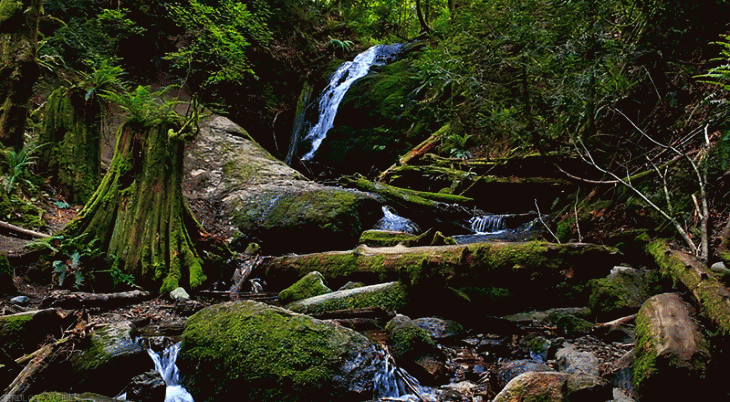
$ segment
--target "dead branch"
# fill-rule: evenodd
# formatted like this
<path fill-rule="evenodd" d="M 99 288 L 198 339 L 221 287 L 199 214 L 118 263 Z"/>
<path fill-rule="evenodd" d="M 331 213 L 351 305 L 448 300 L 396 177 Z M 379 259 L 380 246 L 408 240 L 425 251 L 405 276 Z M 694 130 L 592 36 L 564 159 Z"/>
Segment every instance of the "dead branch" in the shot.
<path fill-rule="evenodd" d="M 50 235 L 30 230 L 2 221 L 0 221 L 0 234 L 8 235 L 13 237 L 17 237 L 31 240 L 39 238 L 45 238 L 50 237 Z"/>
<path fill-rule="evenodd" d="M 539 220 L 549 233 L 551 234 L 558 244 L 561 244 L 561 241 L 549 227 L 543 219 L 537 201 L 537 199 L 535 199 L 535 204 L 537 211 Z"/>
<path fill-rule="evenodd" d="M 636 314 L 635 314 L 627 316 L 618 319 L 603 323 L 595 323 L 596 327 L 611 327 L 628 323 L 632 321 L 636 318 Z"/>
<path fill-rule="evenodd" d="M 138 290 L 114 293 L 99 293 L 73 292 L 62 290 L 55 290 L 41 302 L 41 306 L 46 307 L 59 307 L 69 309 L 75 309 L 96 307 L 107 308 L 111 309 L 146 300 L 151 299 L 154 295 L 150 292 Z"/>

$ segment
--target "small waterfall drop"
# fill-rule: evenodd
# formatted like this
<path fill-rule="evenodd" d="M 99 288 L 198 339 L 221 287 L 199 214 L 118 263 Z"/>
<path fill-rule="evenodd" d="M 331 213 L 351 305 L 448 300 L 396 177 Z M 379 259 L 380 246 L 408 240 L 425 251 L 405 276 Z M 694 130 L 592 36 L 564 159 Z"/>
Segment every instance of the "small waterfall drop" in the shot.
<path fill-rule="evenodd" d="M 506 229 L 506 224 L 503 215 L 483 215 L 472 217 L 469 221 L 471 228 L 477 235 L 498 233 Z"/>
<path fill-rule="evenodd" d="M 351 86 L 356 80 L 365 76 L 372 66 L 385 65 L 388 59 L 402 48 L 401 43 L 391 45 L 376 45 L 355 57 L 353 61 L 343 63 L 332 75 L 327 86 L 317 100 L 319 113 L 318 121 L 308 131 L 303 140 L 311 142 L 311 150 L 303 156 L 300 160 L 310 160 L 314 155 L 329 131 L 333 126 L 336 114 L 340 103 Z"/>
<path fill-rule="evenodd" d="M 432 401 L 436 400 L 432 390 L 421 385 L 417 379 L 401 368 L 396 365 L 392 356 L 385 350 L 385 357 L 379 371 L 374 378 L 374 399 L 387 398 L 387 400 L 412 401 Z"/>
<path fill-rule="evenodd" d="M 373 228 L 377 230 L 384 230 L 402 232 L 413 234 L 417 234 L 421 232 L 420 227 L 414 222 L 408 219 L 398 215 L 395 212 L 391 207 L 386 205 L 381 208 L 385 216 L 378 221 L 377 221 Z"/>
<path fill-rule="evenodd" d="M 162 377 L 167 386 L 166 391 L 165 402 L 194 402 L 192 397 L 179 382 L 179 371 L 175 363 L 181 346 L 180 342 L 168 347 L 159 354 L 155 352 L 150 348 L 147 348 L 147 352 L 152 359 L 158 372 Z"/>

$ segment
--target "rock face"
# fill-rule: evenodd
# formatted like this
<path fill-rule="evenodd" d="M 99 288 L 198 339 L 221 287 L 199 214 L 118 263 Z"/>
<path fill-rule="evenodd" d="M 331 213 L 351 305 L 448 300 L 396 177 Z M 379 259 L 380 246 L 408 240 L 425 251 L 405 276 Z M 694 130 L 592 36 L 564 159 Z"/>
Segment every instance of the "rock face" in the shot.
<path fill-rule="evenodd" d="M 704 387 L 701 383 L 705 375 L 710 355 L 707 342 L 690 314 L 689 306 L 676 293 L 664 293 L 648 299 L 642 307 L 636 319 L 636 331 L 637 335 L 633 373 L 635 389 L 642 395 L 642 401 L 695 399 L 699 400 Z M 667 386 L 667 384 L 682 384 L 682 386 Z"/>
<path fill-rule="evenodd" d="M 204 227 L 228 237 L 237 237 L 234 245 L 243 248 L 251 241 L 260 243 L 265 253 L 271 255 L 293 252 L 301 253 L 354 247 L 362 231 L 371 228 L 381 215 L 381 201 L 376 196 L 358 191 L 320 185 L 312 182 L 271 155 L 252 140 L 244 130 L 224 117 L 214 116 L 201 125 L 201 132 L 186 151 L 184 193 L 193 211 Z"/>
<path fill-rule="evenodd" d="M 69 373 L 63 374 L 69 378 L 68 383 L 73 385 L 73 391 L 94 392 L 104 394 L 113 394 L 124 388 L 134 376 L 146 370 L 153 369 L 153 363 L 143 348 L 134 341 L 136 329 L 130 321 L 113 322 L 105 327 L 92 333 L 88 342 L 82 350 L 71 358 Z"/>
<path fill-rule="evenodd" d="M 372 395 L 374 376 L 379 367 L 378 354 L 374 345 L 362 335 L 354 331 L 280 308 L 252 301 L 232 302 L 211 306 L 197 313 L 188 319 L 177 364 L 180 369 L 183 384 L 197 402 L 256 401 L 324 401 L 363 400 Z"/>

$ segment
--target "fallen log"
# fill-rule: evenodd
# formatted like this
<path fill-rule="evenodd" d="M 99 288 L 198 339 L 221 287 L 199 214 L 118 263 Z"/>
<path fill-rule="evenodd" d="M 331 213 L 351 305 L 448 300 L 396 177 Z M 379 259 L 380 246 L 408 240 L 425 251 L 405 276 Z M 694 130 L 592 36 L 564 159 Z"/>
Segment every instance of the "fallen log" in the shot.
<path fill-rule="evenodd" d="M 42 233 L 27 229 L 2 221 L 0 221 L 0 234 L 31 240 L 41 238 L 45 238 L 50 237 L 50 235 Z"/>
<path fill-rule="evenodd" d="M 481 243 L 462 245 L 415 247 L 410 248 L 401 246 L 373 248 L 362 245 L 353 250 L 327 252 L 303 255 L 289 255 L 277 257 L 268 257 L 262 264 L 269 286 L 276 288 L 285 288 L 312 271 L 318 271 L 323 274 L 331 286 L 338 287 L 350 280 L 370 284 L 399 280 L 409 286 L 431 285 L 455 287 L 501 287 L 513 289 L 537 290 L 572 282 L 577 283 L 607 276 L 616 261 L 615 249 L 603 246 L 588 244 L 557 244 L 535 241 L 524 243 Z"/>
<path fill-rule="evenodd" d="M 450 125 L 446 124 L 434 133 L 427 139 L 409 151 L 404 155 L 400 157 L 398 161 L 393 165 L 380 174 L 378 181 L 382 182 L 386 181 L 392 170 L 399 166 L 407 164 L 412 160 L 416 160 L 435 149 L 446 135 L 450 129 Z"/>
<path fill-rule="evenodd" d="M 730 335 L 730 292 L 712 274 L 711 270 L 705 265 L 692 256 L 670 248 L 666 240 L 657 240 L 646 245 L 646 250 L 654 259 L 663 274 L 671 277 L 677 282 L 681 282 L 699 303 L 701 311 L 716 325 L 720 335 Z"/>
<path fill-rule="evenodd" d="M 73 292 L 62 290 L 54 291 L 41 302 L 41 307 L 58 307 L 68 309 L 93 308 L 115 308 L 151 299 L 154 295 L 150 292 L 138 290 L 114 293 L 99 293 Z"/>

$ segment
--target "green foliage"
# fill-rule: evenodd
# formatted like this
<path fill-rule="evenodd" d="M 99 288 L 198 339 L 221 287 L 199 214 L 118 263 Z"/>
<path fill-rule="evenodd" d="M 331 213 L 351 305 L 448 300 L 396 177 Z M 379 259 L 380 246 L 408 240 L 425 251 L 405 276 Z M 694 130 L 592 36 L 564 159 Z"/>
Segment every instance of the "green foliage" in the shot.
<path fill-rule="evenodd" d="M 101 93 L 109 92 L 113 93 L 123 89 L 123 83 L 121 78 L 124 73 L 122 66 L 117 65 L 108 59 L 103 59 L 98 61 L 87 60 L 86 64 L 90 67 L 92 73 L 81 73 L 81 81 L 76 86 L 80 88 L 84 91 L 84 99 L 87 101 Z"/>
<path fill-rule="evenodd" d="M 143 86 L 139 85 L 133 91 L 117 93 L 118 92 L 106 91 L 100 96 L 104 99 L 117 104 L 126 112 L 129 114 L 128 122 L 134 124 L 140 124 L 148 127 L 152 127 L 166 125 L 179 125 L 183 123 L 184 118 L 174 110 L 174 106 L 182 102 L 175 100 L 163 100 L 164 94 L 172 88 L 171 86 L 155 92 L 151 91 L 149 86 Z"/>
<path fill-rule="evenodd" d="M 10 194 L 18 183 L 22 183 L 32 189 L 35 186 L 30 179 L 30 174 L 29 170 L 35 163 L 37 158 L 33 155 L 41 146 L 30 143 L 27 143 L 24 148 L 18 151 L 10 150 L 6 153 L 7 168 L 7 172 L 4 179 L 4 189 L 6 193 Z"/>

